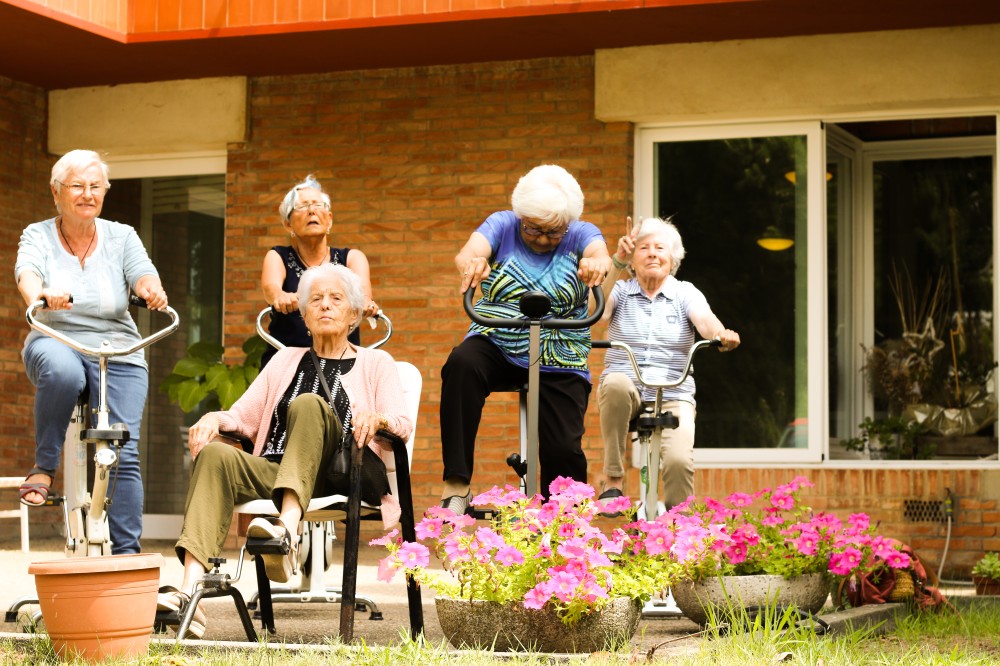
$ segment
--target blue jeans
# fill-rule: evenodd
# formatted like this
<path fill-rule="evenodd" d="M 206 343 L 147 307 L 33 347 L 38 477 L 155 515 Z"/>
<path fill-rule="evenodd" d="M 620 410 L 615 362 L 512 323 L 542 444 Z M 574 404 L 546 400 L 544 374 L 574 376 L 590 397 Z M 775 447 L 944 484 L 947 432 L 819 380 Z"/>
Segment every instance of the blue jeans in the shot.
<path fill-rule="evenodd" d="M 99 364 L 96 358 L 86 356 L 51 338 L 41 337 L 34 340 L 24 349 L 23 358 L 28 377 L 36 389 L 34 410 L 36 450 L 35 463 L 37 467 L 48 470 L 58 469 L 66 433 L 75 405 L 86 387 L 90 387 L 91 407 L 96 409 L 99 389 Z M 110 362 L 108 366 L 108 403 L 111 423 L 125 423 L 131 438 L 121 449 L 119 463 L 111 478 L 114 495 L 108 511 L 113 554 L 139 553 L 144 495 L 139 463 L 138 439 L 148 387 L 148 370 L 142 366 Z"/>

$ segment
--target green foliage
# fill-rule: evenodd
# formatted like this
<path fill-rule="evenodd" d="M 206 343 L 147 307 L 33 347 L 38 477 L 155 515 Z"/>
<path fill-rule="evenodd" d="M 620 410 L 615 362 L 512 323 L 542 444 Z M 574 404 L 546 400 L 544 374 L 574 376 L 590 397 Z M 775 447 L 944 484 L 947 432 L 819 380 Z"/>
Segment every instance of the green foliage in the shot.
<path fill-rule="evenodd" d="M 988 552 L 976 563 L 972 570 L 972 575 L 991 579 L 996 581 L 1000 581 L 1000 555 L 996 552 Z"/>
<path fill-rule="evenodd" d="M 873 454 L 873 458 L 886 459 L 928 459 L 935 453 L 930 447 L 920 448 L 917 443 L 917 436 L 928 433 L 924 426 L 901 416 L 894 416 L 878 420 L 868 417 L 859 425 L 862 436 L 843 440 L 842 444 L 846 449 L 860 451 L 867 449 Z"/>
<path fill-rule="evenodd" d="M 257 335 L 253 335 L 241 345 L 246 358 L 243 363 L 230 365 L 223 361 L 224 347 L 210 342 L 196 342 L 188 348 L 187 355 L 176 363 L 172 371 L 160 385 L 159 390 L 164 393 L 187 414 L 203 403 L 207 411 L 229 409 L 258 375 L 262 355 L 267 348 L 267 343 Z"/>

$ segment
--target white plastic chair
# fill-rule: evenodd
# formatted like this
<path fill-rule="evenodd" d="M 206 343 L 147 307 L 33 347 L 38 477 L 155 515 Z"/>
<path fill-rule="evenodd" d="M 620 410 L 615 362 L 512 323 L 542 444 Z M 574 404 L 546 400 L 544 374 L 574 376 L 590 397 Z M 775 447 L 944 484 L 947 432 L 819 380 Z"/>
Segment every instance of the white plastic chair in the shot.
<path fill-rule="evenodd" d="M 359 539 L 359 520 L 380 518 L 379 507 L 359 500 L 358 520 L 349 519 L 349 497 L 344 494 L 313 498 L 303 513 L 303 528 L 299 550 L 300 565 L 304 568 L 291 585 L 272 589 L 264 571 L 261 558 L 257 558 L 258 595 L 249 602 L 251 607 L 256 603 L 264 628 L 274 634 L 272 602 L 277 601 L 293 601 L 307 603 L 341 603 L 341 637 L 346 643 L 353 638 L 353 614 L 356 605 L 371 609 L 370 619 L 379 620 L 383 617 L 373 600 L 363 597 L 357 598 L 355 593 Z M 409 473 L 411 465 L 422 380 L 419 370 L 410 362 L 396 361 L 397 369 L 403 389 L 408 413 L 414 424 L 414 428 L 404 446 L 394 448 L 394 464 L 387 470 L 390 487 L 401 506 L 400 528 L 405 539 L 415 541 L 415 522 Z M 325 587 L 322 576 L 332 563 L 335 519 L 347 522 L 344 553 L 344 576 L 341 587 Z M 407 579 L 411 631 L 414 638 L 423 631 L 423 623 L 420 593 L 414 581 Z M 269 515 L 277 516 L 280 512 L 270 499 L 260 499 L 238 505 L 234 508 L 238 514 Z"/>

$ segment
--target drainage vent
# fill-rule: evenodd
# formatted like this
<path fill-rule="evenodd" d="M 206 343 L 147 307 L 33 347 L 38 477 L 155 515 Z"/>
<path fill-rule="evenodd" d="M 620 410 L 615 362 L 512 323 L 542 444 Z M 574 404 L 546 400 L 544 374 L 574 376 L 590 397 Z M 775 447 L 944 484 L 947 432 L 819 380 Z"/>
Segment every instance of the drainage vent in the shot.
<path fill-rule="evenodd" d="M 920 500 L 904 500 L 904 518 L 910 521 L 917 522 L 944 522 L 944 503 L 940 501 Z"/>

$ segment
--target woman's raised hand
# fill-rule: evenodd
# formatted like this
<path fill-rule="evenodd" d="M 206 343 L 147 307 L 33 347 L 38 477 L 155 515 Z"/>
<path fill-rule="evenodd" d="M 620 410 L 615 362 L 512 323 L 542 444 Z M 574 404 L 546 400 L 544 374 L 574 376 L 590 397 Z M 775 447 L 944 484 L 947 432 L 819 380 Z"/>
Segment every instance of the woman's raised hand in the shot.
<path fill-rule="evenodd" d="M 639 226 L 633 226 L 631 217 L 626 217 L 626 233 L 619 239 L 615 257 L 618 263 L 627 264 L 630 262 L 635 250 Z"/>

